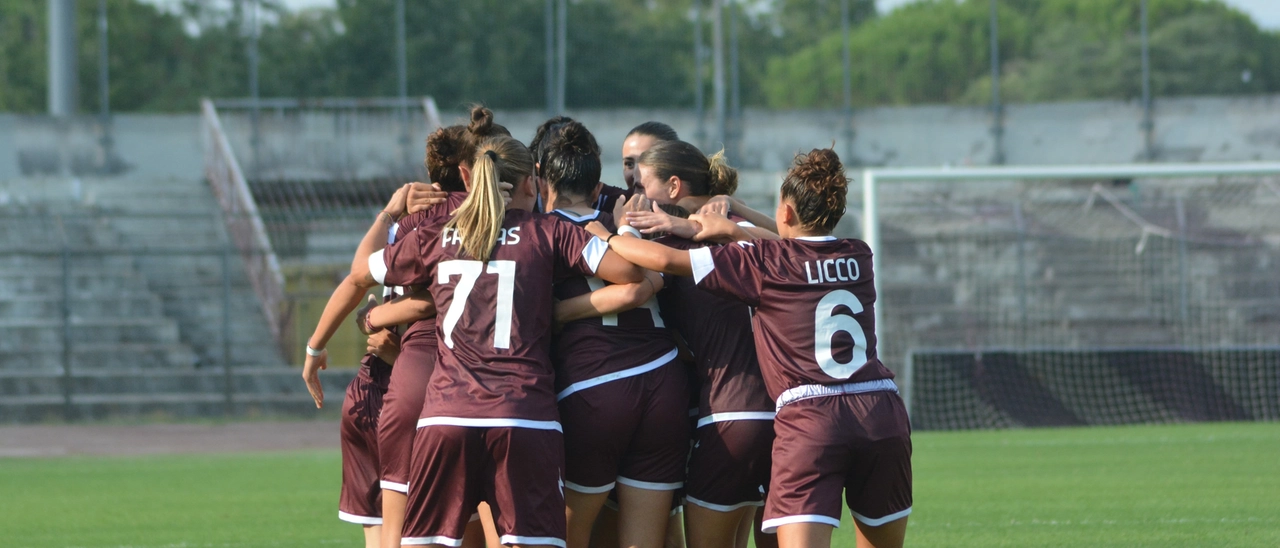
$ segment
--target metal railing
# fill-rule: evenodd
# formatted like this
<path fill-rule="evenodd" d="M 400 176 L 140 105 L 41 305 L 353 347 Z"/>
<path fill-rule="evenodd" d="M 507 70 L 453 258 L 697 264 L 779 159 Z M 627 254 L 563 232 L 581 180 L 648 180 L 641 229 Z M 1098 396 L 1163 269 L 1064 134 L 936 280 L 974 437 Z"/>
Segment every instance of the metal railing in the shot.
<path fill-rule="evenodd" d="M 212 101 L 207 99 L 202 101 L 203 124 L 202 128 L 206 177 L 218 200 L 223 213 L 229 238 L 242 257 L 250 282 L 261 302 L 264 314 L 272 333 L 285 355 L 289 355 L 284 336 L 289 320 L 284 293 L 284 279 L 278 259 L 273 249 L 246 180 L 218 118 L 217 111 Z"/>

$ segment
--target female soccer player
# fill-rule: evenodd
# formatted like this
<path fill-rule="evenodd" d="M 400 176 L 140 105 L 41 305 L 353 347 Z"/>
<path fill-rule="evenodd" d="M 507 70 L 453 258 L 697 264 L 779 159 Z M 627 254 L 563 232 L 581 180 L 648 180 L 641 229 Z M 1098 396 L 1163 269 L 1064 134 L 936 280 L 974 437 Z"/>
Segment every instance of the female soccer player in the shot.
<path fill-rule="evenodd" d="M 488 139 L 479 148 L 470 171 L 471 191 L 451 216 L 447 208 L 432 208 L 429 219 L 386 249 L 371 254 L 367 266 L 354 268 L 353 275 L 368 280 L 415 285 L 428 284 L 438 310 L 439 355 L 415 438 L 408 508 L 403 544 L 458 546 L 472 510 L 482 500 L 490 502 L 502 544 L 526 546 L 564 546 L 565 522 L 562 476 L 563 442 L 556 403 L 554 372 L 550 360 L 552 289 L 554 282 L 576 275 L 595 276 L 614 283 L 639 283 L 643 272 L 607 251 L 605 244 L 569 222 L 532 213 L 536 192 L 532 183 L 533 161 L 527 148 L 508 136 Z M 513 184 L 511 208 L 505 207 L 498 186 L 500 180 Z M 440 227 L 438 238 L 425 227 Z M 367 237 L 361 248 L 378 241 Z"/>
<path fill-rule="evenodd" d="M 782 240 L 741 241 L 724 246 L 684 251 L 630 237 L 610 237 L 610 248 L 642 267 L 692 278 L 700 289 L 739 300 L 754 308 L 753 322 L 758 357 L 769 395 L 776 400 L 775 434 L 771 479 L 763 526 L 766 532 L 777 530 L 782 548 L 830 546 L 832 529 L 840 524 L 842 490 L 855 518 L 859 547 L 901 547 L 911 506 L 910 426 L 891 373 L 876 356 L 873 308 L 875 297 L 870 249 L 860 240 L 834 238 L 830 234 L 844 212 L 848 181 L 837 155 L 827 148 L 798 156 L 782 185 L 776 219 Z M 730 237 L 740 241 L 749 237 L 743 228 L 721 216 L 706 214 L 693 217 L 703 228 L 698 238 Z M 609 235 L 603 225 L 593 224 L 588 229 L 599 235 Z"/>
<path fill-rule="evenodd" d="M 660 288 L 661 278 L 655 275 L 646 282 L 650 295 L 642 306 L 625 312 L 567 322 L 556 337 L 554 348 L 557 389 L 566 447 L 565 481 L 569 548 L 588 548 L 594 522 L 610 491 L 617 487 L 621 513 L 619 535 L 622 546 L 661 548 L 674 490 L 682 486 L 688 443 L 686 374 L 678 361 L 677 344 L 663 322 L 653 292 Z M 601 167 L 598 144 L 586 128 L 574 120 L 554 128 L 543 142 L 537 164 L 540 177 L 547 183 L 550 214 L 581 226 L 593 220 L 612 223 L 610 214 L 595 210 Z M 573 277 L 556 284 L 555 293 L 560 301 L 582 296 L 605 286 L 595 277 Z"/>

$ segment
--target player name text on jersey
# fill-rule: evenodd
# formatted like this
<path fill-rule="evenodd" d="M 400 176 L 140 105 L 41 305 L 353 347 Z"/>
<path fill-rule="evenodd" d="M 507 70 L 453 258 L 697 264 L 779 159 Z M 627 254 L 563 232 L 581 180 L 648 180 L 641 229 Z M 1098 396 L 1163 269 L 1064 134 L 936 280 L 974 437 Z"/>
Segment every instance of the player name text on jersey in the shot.
<path fill-rule="evenodd" d="M 860 275 L 860 270 L 856 259 L 852 257 L 809 261 L 804 262 L 808 284 L 814 284 L 858 281 Z"/>
<path fill-rule="evenodd" d="M 508 228 L 502 228 L 498 236 L 497 241 L 498 245 L 514 245 L 520 243 L 520 226 Z M 461 242 L 461 235 L 457 229 L 451 228 L 444 228 L 441 234 L 442 247 L 447 247 L 453 245 L 459 245 Z"/>

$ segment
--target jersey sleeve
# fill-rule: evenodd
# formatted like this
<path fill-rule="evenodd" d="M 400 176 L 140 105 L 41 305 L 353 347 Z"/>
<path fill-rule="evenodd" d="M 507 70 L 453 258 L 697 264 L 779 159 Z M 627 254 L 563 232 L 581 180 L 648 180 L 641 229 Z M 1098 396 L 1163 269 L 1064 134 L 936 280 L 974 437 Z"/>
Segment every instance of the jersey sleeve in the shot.
<path fill-rule="evenodd" d="M 743 241 L 716 247 L 706 247 L 689 250 L 694 282 L 698 287 L 721 295 L 739 300 L 750 306 L 759 306 L 760 302 L 764 276 L 764 263 L 758 246 L 751 242 Z"/>
<path fill-rule="evenodd" d="M 556 277 L 560 279 L 576 275 L 594 276 L 608 248 L 606 243 L 575 224 L 554 218 L 550 223 L 550 237 L 555 247 L 557 260 Z"/>
<path fill-rule="evenodd" d="M 423 260 L 438 231 L 421 229 L 426 223 L 427 217 L 420 212 L 406 217 L 390 228 L 388 236 L 388 244 L 384 249 L 370 255 L 369 260 L 370 273 L 374 279 L 384 286 L 399 286 L 422 285 L 430 282 L 429 273 Z"/>

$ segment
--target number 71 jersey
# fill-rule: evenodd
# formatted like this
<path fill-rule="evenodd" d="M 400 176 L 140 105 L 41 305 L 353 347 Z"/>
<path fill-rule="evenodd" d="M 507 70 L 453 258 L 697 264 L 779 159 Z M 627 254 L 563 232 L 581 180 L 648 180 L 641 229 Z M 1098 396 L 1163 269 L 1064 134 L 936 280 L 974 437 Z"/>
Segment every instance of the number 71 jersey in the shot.
<path fill-rule="evenodd" d="M 775 399 L 786 390 L 802 385 L 826 385 L 889 379 L 895 376 L 877 358 L 874 309 L 876 297 L 870 248 L 860 240 L 824 237 L 737 242 L 722 246 L 690 250 L 694 282 L 701 288 L 745 303 L 754 308 L 752 320 L 758 358 L 769 396 Z"/>

